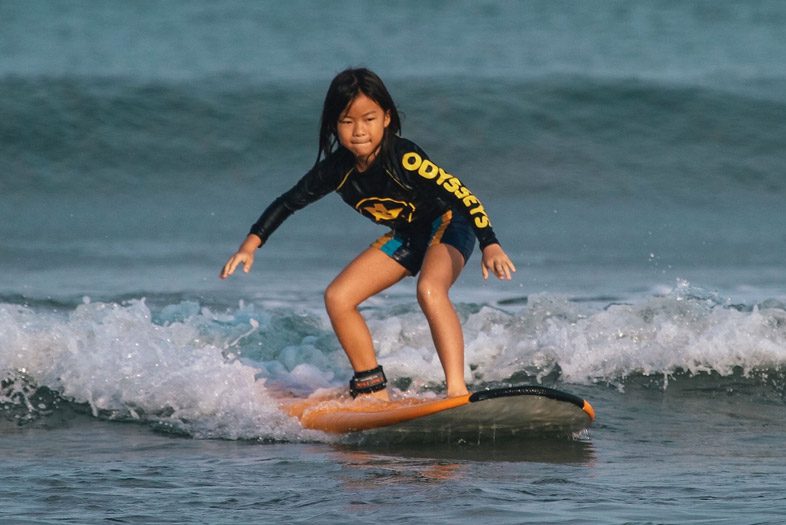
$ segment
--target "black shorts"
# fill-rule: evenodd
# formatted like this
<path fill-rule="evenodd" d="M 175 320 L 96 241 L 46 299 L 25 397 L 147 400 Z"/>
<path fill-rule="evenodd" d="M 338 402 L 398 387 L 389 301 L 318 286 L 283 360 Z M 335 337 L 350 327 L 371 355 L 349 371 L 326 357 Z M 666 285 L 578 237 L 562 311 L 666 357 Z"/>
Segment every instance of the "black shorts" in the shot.
<path fill-rule="evenodd" d="M 378 248 L 405 268 L 414 276 L 420 271 L 427 250 L 430 246 L 443 243 L 454 247 L 462 254 L 465 264 L 474 250 L 475 240 L 475 234 L 467 219 L 461 214 L 449 210 L 433 221 L 429 230 L 400 232 L 402 231 L 391 231 L 376 240 L 372 247 Z"/>

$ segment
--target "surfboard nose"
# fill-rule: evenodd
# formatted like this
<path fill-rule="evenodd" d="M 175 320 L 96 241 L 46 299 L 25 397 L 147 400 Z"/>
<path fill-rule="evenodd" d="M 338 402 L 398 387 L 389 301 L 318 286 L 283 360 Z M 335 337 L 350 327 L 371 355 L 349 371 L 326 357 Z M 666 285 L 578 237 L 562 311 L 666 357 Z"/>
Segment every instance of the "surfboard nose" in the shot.
<path fill-rule="evenodd" d="M 595 411 L 594 409 L 588 401 L 584 400 L 583 403 L 582 409 L 590 418 L 590 422 L 594 422 L 596 418 Z"/>

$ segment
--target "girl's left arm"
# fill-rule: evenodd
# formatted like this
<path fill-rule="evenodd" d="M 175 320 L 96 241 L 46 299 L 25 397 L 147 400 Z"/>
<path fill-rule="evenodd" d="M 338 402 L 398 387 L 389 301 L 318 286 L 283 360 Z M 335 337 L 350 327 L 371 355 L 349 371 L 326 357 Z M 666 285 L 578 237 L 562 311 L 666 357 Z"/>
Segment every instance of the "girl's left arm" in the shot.
<path fill-rule="evenodd" d="M 504 280 L 510 280 L 512 275 L 517 269 L 500 245 L 493 230 L 490 219 L 479 199 L 459 179 L 433 163 L 423 151 L 412 142 L 401 140 L 405 148 L 400 155 L 402 172 L 407 174 L 419 189 L 448 202 L 468 219 L 473 228 L 481 248 L 482 254 L 481 268 L 484 279 L 491 273 Z"/>

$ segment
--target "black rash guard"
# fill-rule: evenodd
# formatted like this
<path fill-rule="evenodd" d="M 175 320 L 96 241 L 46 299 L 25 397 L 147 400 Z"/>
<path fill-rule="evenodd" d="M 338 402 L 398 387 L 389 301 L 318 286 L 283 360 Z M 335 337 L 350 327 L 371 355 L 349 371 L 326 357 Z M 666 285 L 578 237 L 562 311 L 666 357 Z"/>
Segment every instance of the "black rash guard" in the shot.
<path fill-rule="evenodd" d="M 262 214 L 249 232 L 261 237 L 263 244 L 280 224 L 294 212 L 335 190 L 349 206 L 373 221 L 401 232 L 429 229 L 433 221 L 449 209 L 455 210 L 467 217 L 478 239 L 481 249 L 498 242 L 485 209 L 473 193 L 456 178 L 431 162 L 423 150 L 411 141 L 395 135 L 391 155 L 386 163 L 380 154 L 366 171 L 358 172 L 355 168 L 355 157 L 346 149 L 341 147 L 317 164 L 289 190 L 275 200 Z"/>

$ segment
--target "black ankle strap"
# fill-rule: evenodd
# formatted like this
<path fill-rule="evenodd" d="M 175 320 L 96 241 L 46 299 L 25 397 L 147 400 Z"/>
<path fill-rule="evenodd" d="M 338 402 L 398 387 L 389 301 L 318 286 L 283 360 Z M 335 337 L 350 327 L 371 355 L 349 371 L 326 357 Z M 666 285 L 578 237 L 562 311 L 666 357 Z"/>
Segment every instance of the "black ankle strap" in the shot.
<path fill-rule="evenodd" d="M 351 396 L 354 398 L 361 394 L 365 394 L 375 392 L 386 388 L 387 380 L 381 365 L 373 369 L 361 372 L 356 372 L 350 381 L 349 386 Z"/>

